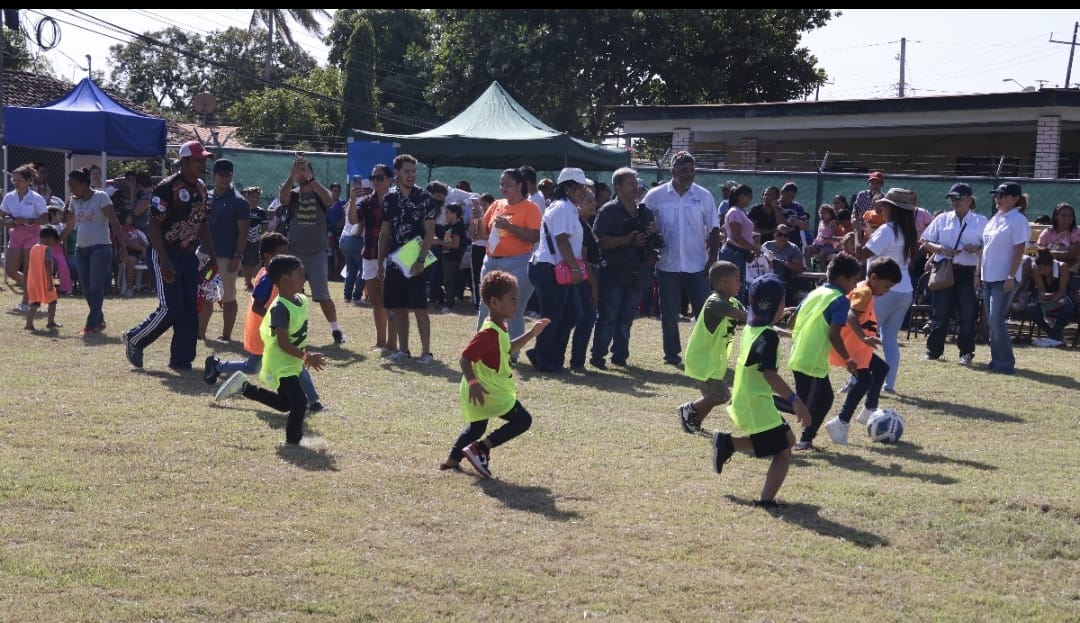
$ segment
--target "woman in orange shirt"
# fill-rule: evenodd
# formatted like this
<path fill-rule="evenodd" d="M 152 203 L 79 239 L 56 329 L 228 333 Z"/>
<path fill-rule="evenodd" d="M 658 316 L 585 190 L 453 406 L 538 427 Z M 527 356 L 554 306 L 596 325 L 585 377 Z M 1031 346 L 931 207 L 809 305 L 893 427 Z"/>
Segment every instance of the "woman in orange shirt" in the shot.
<path fill-rule="evenodd" d="M 489 241 L 479 280 L 493 270 L 502 270 L 514 276 L 518 284 L 518 298 L 516 314 L 507 322 L 510 335 L 522 335 L 524 331 L 524 309 L 534 290 L 528 276 L 529 261 L 535 244 L 539 241 L 542 212 L 539 206 L 527 198 L 528 190 L 524 175 L 519 169 L 511 168 L 503 171 L 500 178 L 500 189 L 504 198 L 497 200 L 489 206 L 479 225 L 479 236 Z M 488 306 L 481 299 L 477 323 L 477 331 L 489 314 Z"/>

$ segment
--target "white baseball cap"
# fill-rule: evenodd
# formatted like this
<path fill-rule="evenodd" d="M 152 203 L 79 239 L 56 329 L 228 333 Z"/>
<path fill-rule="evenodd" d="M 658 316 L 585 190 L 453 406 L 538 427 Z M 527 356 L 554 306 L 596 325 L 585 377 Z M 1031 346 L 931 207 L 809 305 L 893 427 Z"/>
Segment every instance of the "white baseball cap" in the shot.
<path fill-rule="evenodd" d="M 570 167 L 572 168 L 565 168 L 561 170 L 557 180 L 558 185 L 568 181 L 574 181 L 580 184 L 591 186 L 593 185 L 593 181 L 587 178 L 582 169 Z"/>

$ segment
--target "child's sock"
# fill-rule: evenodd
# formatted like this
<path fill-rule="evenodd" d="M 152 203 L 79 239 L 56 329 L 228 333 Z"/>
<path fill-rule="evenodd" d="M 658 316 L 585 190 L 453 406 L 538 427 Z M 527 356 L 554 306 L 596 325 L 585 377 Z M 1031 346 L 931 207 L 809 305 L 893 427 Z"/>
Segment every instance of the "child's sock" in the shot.
<path fill-rule="evenodd" d="M 334 321 L 336 322 L 331 322 L 330 324 L 332 331 L 340 331 L 340 327 L 338 322 Z"/>

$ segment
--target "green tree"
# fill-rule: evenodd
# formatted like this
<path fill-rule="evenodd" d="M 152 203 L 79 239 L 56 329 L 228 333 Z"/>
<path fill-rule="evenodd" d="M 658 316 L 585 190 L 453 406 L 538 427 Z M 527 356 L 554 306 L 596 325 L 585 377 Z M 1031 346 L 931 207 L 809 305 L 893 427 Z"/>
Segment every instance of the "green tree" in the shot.
<path fill-rule="evenodd" d="M 0 29 L 0 43 L 3 47 L 2 63 L 4 71 L 22 71 L 33 72 L 49 68 L 49 64 L 40 59 L 30 52 L 24 30 L 14 31 L 4 27 Z"/>
<path fill-rule="evenodd" d="M 318 36 L 322 36 L 322 26 L 319 21 L 319 17 L 329 18 L 330 14 L 324 9 L 254 9 L 248 29 L 252 36 L 265 27 L 267 33 L 265 50 L 274 50 L 275 31 L 279 30 L 294 50 L 299 50 L 299 46 L 295 43 L 289 23 L 289 17 L 309 33 Z M 263 78 L 268 84 L 271 79 L 271 63 L 273 56 L 267 52 L 265 59 Z"/>
<path fill-rule="evenodd" d="M 370 23 L 361 16 L 355 23 L 343 65 L 344 69 L 341 135 L 347 135 L 350 129 L 376 130 L 380 129 L 376 115 L 375 65 L 375 38 Z"/>
<path fill-rule="evenodd" d="M 801 33 L 823 26 L 833 14 L 825 9 L 661 9 L 657 10 L 595 9 L 591 10 L 533 9 L 498 11 L 471 9 L 433 9 L 427 13 L 436 43 L 432 56 L 428 98 L 440 115 L 456 114 L 496 79 L 531 112 L 551 126 L 589 140 L 599 140 L 615 128 L 609 105 L 650 105 L 782 101 L 803 96 L 827 78 L 822 71 L 815 69 L 816 59 L 798 45 Z"/>
<path fill-rule="evenodd" d="M 111 86 L 131 100 L 161 114 L 170 113 L 192 118 L 191 101 L 197 93 L 208 91 L 218 100 L 218 117 L 234 103 L 263 84 L 259 77 L 259 68 L 266 51 L 259 44 L 251 46 L 246 31 L 236 28 L 211 32 L 194 36 L 183 30 L 173 27 L 162 31 L 145 33 L 141 39 L 126 45 L 115 45 L 110 48 Z M 318 65 L 315 59 L 305 52 L 285 46 L 279 46 L 273 50 L 276 63 L 283 68 L 283 79 L 307 74 Z"/>
<path fill-rule="evenodd" d="M 434 107 L 427 102 L 425 92 L 429 82 L 430 56 L 432 32 L 424 11 L 413 9 L 394 10 L 384 9 L 340 9 L 335 12 L 333 24 L 324 40 L 330 47 L 328 62 L 343 69 L 350 38 L 359 20 L 367 20 L 373 32 L 376 46 L 372 60 L 375 67 L 375 93 L 379 124 L 386 133 L 411 134 L 439 125 Z"/>
<path fill-rule="evenodd" d="M 342 82 L 340 72 L 334 68 L 318 68 L 307 75 L 292 78 L 286 85 L 252 92 L 228 108 L 228 116 L 239 127 L 238 136 L 249 144 L 259 147 L 312 151 L 317 150 L 344 151 L 344 142 L 338 133 L 341 123 Z"/>

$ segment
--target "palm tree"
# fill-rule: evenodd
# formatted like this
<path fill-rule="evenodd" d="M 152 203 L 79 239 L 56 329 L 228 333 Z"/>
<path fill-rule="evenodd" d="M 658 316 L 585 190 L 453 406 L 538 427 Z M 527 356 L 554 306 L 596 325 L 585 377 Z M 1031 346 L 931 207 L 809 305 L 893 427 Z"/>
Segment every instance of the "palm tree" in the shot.
<path fill-rule="evenodd" d="M 294 49 L 298 47 L 292 36 L 287 17 L 290 17 L 306 31 L 317 36 L 322 36 L 322 26 L 317 17 L 324 17 L 328 18 L 332 16 L 324 9 L 254 9 L 248 29 L 250 34 L 254 35 L 264 27 L 268 33 L 268 44 L 266 50 L 266 59 L 264 67 L 264 81 L 269 81 L 275 29 L 279 29 L 289 43 Z"/>

